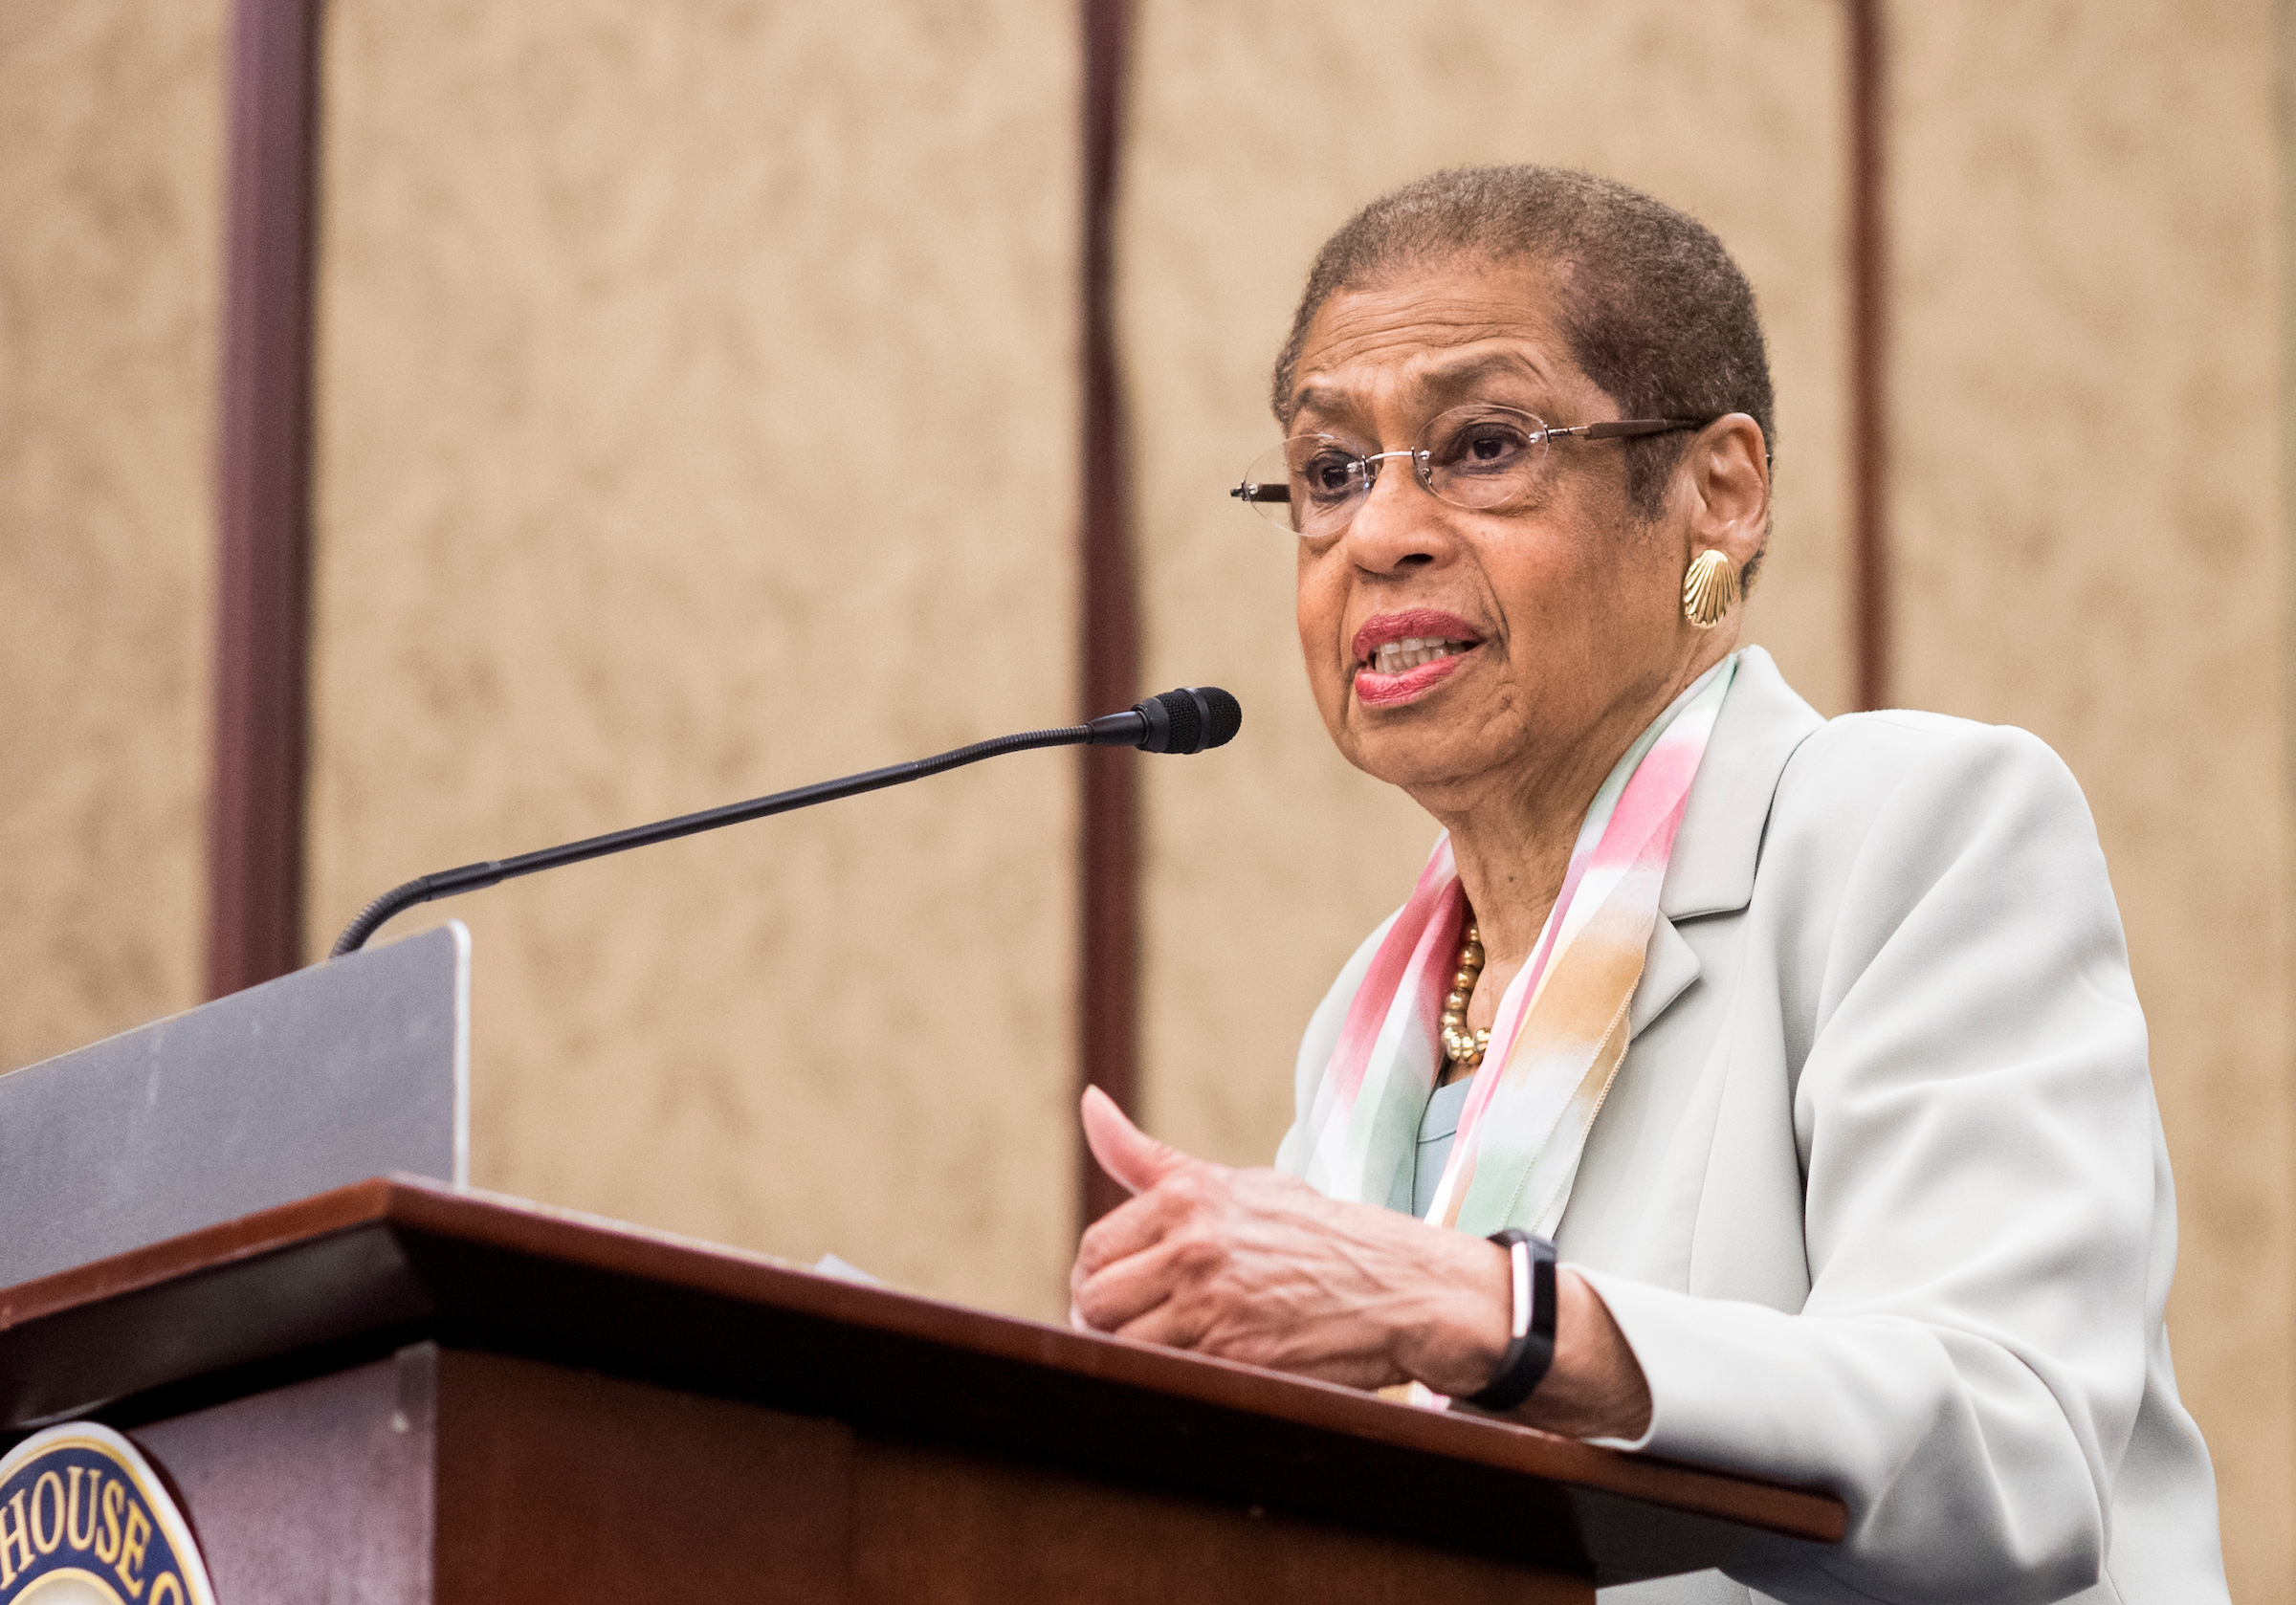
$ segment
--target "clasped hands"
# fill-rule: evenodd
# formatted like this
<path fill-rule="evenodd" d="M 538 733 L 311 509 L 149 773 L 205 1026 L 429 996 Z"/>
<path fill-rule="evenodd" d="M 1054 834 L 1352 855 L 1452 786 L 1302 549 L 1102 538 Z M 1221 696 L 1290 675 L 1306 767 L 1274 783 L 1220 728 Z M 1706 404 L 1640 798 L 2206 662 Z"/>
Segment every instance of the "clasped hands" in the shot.
<path fill-rule="evenodd" d="M 1080 1327 L 1365 1389 L 1415 1380 L 1446 1396 L 1471 1396 L 1492 1379 L 1507 1347 L 1512 1309 L 1508 1257 L 1496 1244 L 1387 1209 L 1328 1199 L 1296 1177 L 1269 1169 L 1237 1170 L 1195 1158 L 1143 1134 L 1096 1087 L 1086 1091 L 1081 1112 L 1088 1144 L 1104 1170 L 1137 1196 L 1084 1233 L 1071 1277 L 1071 1320 Z M 1640 1366 L 1597 1292 L 1567 1265 L 1557 1275 L 1556 1357 L 1547 1376 L 1511 1418 L 1569 1436 L 1637 1438 L 1646 1427 L 1651 1403 Z"/>

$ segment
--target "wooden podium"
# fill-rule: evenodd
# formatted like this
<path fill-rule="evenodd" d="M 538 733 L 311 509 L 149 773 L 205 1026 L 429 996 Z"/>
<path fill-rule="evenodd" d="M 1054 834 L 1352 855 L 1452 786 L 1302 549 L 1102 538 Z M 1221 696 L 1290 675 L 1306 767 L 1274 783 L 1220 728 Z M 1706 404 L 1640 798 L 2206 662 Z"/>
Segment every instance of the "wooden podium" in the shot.
<path fill-rule="evenodd" d="M 350 1600 L 369 1605 L 737 1599 L 888 1605 L 1055 1601 L 1587 1601 L 1596 1583 L 1723 1564 L 1757 1532 L 1821 1544 L 1840 1540 L 1844 1511 L 1834 1499 L 1588 1446 L 1487 1419 L 1413 1409 L 1358 1392 L 846 1283 L 760 1258 L 423 1181 L 396 1177 L 347 1186 L 0 1290 L 0 1430 L 88 1417 L 125 1430 L 177 1490 L 223 1605 Z"/>

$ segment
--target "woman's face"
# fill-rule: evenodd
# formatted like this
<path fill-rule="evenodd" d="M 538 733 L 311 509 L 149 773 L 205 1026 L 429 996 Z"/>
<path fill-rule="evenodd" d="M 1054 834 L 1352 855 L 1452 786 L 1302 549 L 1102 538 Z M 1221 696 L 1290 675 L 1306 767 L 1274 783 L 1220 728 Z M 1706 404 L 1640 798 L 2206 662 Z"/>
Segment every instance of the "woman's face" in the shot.
<path fill-rule="evenodd" d="M 1623 442 L 1555 441 L 1527 497 L 1512 506 L 1474 512 L 1436 499 L 1400 458 L 1389 460 L 1341 533 L 1299 541 L 1297 623 L 1313 689 L 1335 741 L 1353 763 L 1436 809 L 1469 805 L 1490 789 L 1531 785 L 1621 728 L 1620 750 L 1672 693 L 1695 660 L 1719 658 L 1736 617 L 1710 635 L 1690 630 L 1678 604 L 1692 539 L 1683 497 L 1672 491 L 1659 517 L 1647 522 L 1629 506 Z M 1466 260 L 1405 273 L 1390 283 L 1334 296 L 1314 319 L 1296 368 L 1291 434 L 1332 434 L 1357 451 L 1413 450 L 1431 419 L 1468 403 L 1500 404 L 1561 427 L 1621 417 L 1616 403 L 1579 370 L 1560 331 L 1547 268 Z"/>

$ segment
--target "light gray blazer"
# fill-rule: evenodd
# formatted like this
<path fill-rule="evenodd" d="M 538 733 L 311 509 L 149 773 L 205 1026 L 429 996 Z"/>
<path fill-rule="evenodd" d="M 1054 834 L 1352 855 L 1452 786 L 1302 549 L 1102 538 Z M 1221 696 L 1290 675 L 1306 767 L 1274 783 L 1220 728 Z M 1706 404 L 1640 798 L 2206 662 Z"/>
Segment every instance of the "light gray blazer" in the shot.
<path fill-rule="evenodd" d="M 1623 1068 L 1590 1133 L 1557 1242 L 1600 1290 L 1641 1361 L 1654 1399 L 1648 1451 L 1834 1488 L 1849 1506 L 1849 1538 L 1831 1550 L 1770 1539 L 1739 1567 L 1603 1591 L 1606 1605 L 1747 1600 L 1948 1602 L 2224 1600 L 2213 1476 L 2198 1431 L 2178 1401 L 2162 1316 L 2175 1258 L 2175 1196 L 2122 931 L 2091 819 L 2074 779 L 2043 742 L 2022 731 L 1909 712 L 1821 718 L 1786 685 L 1765 651 L 1747 649 L 1710 742 L 1671 859 Z M 1366 946 L 1315 1014 L 1300 1057 L 1302 1112 L 1370 956 Z"/>

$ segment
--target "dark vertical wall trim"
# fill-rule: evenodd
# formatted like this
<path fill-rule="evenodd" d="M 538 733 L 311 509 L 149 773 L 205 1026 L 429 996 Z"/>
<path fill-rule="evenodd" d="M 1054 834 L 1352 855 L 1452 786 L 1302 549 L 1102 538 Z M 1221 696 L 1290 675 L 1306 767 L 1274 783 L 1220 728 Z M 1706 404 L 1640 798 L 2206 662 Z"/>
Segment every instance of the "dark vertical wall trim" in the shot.
<path fill-rule="evenodd" d="M 236 0 L 232 30 L 228 240 L 218 426 L 218 560 L 210 863 L 209 991 L 218 997 L 295 969 L 300 954 L 306 702 L 314 186 L 319 0 Z"/>
<path fill-rule="evenodd" d="M 1082 0 L 1084 38 L 1083 390 L 1081 579 L 1083 716 L 1128 707 L 1137 699 L 1137 626 L 1129 528 L 1129 463 L 1112 318 L 1112 244 L 1130 0 Z M 1086 1085 L 1098 1085 L 1127 1110 L 1135 1106 L 1137 947 L 1137 753 L 1094 747 L 1084 751 L 1081 832 L 1080 1071 Z M 1082 1166 L 1082 1212 L 1087 1223 L 1115 1206 L 1126 1195 L 1085 1154 Z"/>
<path fill-rule="evenodd" d="M 1887 459 L 1887 307 L 1885 121 L 1886 61 L 1882 0 L 1851 0 L 1848 6 L 1850 349 L 1852 497 L 1851 626 L 1855 705 L 1862 710 L 1889 705 L 1890 604 Z"/>

